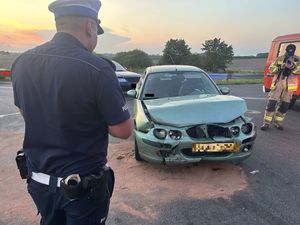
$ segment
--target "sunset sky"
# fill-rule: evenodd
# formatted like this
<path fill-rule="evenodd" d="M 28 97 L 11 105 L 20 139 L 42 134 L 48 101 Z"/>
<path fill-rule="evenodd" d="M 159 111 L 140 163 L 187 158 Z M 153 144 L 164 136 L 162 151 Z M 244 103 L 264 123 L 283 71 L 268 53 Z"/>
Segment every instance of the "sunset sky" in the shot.
<path fill-rule="evenodd" d="M 206 40 L 217 37 L 232 45 L 236 55 L 255 55 L 259 53 L 268 51 L 272 40 L 277 36 L 293 33 L 300 33 L 300 0 L 102 0 L 102 6 L 99 16 L 106 33 L 100 36 L 96 52 L 101 53 L 114 53 L 138 48 L 150 54 L 161 54 L 166 42 L 171 38 L 179 38 L 184 39 L 194 52 L 201 52 L 202 43 Z M 55 32 L 53 14 L 48 11 L 48 5 L 54 0 L 1 0 L 0 15 L 0 51 L 6 51 L 21 52 L 51 39 Z"/>

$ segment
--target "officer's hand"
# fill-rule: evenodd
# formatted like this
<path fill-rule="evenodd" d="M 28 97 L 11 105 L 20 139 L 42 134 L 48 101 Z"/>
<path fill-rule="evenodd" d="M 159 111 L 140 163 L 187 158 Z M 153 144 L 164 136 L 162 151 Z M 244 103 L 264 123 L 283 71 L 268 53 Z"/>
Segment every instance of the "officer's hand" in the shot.
<path fill-rule="evenodd" d="M 284 63 L 281 65 L 281 69 L 285 69 L 286 67 L 286 63 Z"/>

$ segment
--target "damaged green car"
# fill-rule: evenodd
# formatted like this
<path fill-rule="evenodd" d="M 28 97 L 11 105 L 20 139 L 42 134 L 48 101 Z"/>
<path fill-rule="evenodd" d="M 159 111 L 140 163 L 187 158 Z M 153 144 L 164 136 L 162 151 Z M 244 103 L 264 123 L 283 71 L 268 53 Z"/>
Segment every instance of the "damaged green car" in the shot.
<path fill-rule="evenodd" d="M 141 78 L 135 90 L 128 91 L 127 95 L 135 98 L 134 114 L 135 138 L 135 159 L 140 161 L 143 160 L 155 163 L 173 164 L 186 163 L 195 163 L 203 160 L 210 161 L 230 161 L 234 163 L 238 163 L 251 155 L 253 145 L 256 137 L 255 125 L 244 115 L 247 110 L 246 102 L 239 97 L 229 96 L 229 89 L 224 87 L 219 89 L 211 78 L 202 70 L 196 67 L 188 66 L 169 65 L 167 66 L 155 66 L 147 68 L 144 74 Z"/>

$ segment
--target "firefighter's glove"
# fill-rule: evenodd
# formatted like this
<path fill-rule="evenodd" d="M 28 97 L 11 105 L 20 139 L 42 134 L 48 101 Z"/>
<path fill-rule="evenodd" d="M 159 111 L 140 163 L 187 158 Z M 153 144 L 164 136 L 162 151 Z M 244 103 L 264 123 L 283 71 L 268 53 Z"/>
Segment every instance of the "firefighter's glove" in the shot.
<path fill-rule="evenodd" d="M 291 70 L 293 70 L 297 67 L 296 66 L 295 62 L 289 61 L 288 61 L 286 65 L 287 68 Z"/>

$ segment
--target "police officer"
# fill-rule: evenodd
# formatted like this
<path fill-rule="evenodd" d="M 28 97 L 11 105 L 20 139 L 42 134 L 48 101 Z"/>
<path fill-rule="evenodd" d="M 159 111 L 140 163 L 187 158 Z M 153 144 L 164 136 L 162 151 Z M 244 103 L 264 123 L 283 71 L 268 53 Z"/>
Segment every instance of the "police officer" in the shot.
<path fill-rule="evenodd" d="M 290 82 L 294 80 L 293 78 L 293 74 L 298 74 L 300 71 L 299 57 L 295 55 L 296 45 L 290 44 L 286 47 L 286 51 L 283 56 L 279 56 L 275 61 L 270 67 L 269 69 L 271 73 L 274 77 L 272 83 L 271 89 L 264 117 L 264 122 L 262 126 L 261 125 L 261 130 L 265 130 L 269 129 L 270 125 L 273 121 L 276 128 L 283 131 L 283 122 L 291 100 L 293 93 L 297 88 L 297 79 L 295 84 Z"/>
<path fill-rule="evenodd" d="M 104 33 L 97 15 L 102 3 L 98 0 L 57 0 L 49 5 L 49 10 L 54 13 L 57 31 L 52 40 L 42 45 L 23 53 L 15 62 L 12 68 L 12 75 L 15 103 L 20 110 L 25 120 L 25 133 L 23 147 L 27 160 L 27 165 L 30 172 L 28 178 L 28 190 L 40 213 L 42 225 L 94 225 L 105 224 L 108 212 L 109 202 L 113 187 L 113 172 L 106 166 L 107 160 L 108 134 L 123 139 L 128 138 L 132 132 L 130 115 L 124 97 L 113 68 L 107 61 L 92 54 L 97 42 L 97 35 Z"/>

